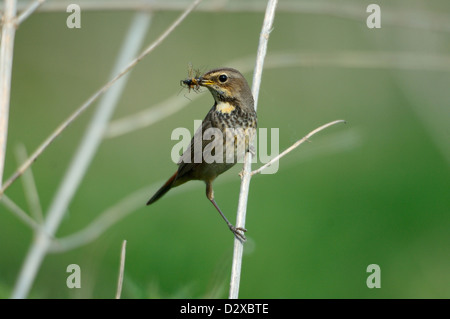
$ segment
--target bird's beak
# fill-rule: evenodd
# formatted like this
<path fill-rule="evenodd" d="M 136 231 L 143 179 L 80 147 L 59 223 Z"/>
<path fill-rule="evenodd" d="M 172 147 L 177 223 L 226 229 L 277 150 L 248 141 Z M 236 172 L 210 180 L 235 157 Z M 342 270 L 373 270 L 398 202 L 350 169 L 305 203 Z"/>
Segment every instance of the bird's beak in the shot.
<path fill-rule="evenodd" d="M 210 80 L 205 79 L 201 77 L 197 79 L 194 79 L 197 81 L 198 85 L 203 86 L 207 86 L 205 87 L 212 85 L 214 82 Z"/>

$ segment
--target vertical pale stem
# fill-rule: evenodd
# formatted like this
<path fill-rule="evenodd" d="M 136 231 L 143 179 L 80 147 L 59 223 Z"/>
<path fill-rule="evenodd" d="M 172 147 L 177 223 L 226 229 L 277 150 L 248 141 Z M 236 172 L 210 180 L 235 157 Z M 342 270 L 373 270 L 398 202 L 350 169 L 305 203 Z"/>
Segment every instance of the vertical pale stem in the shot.
<path fill-rule="evenodd" d="M 3 22 L 0 49 L 0 189 L 2 185 L 6 151 L 8 127 L 10 100 L 11 80 L 12 72 L 14 41 L 16 26 L 15 21 L 17 8 L 16 5 L 16 0 L 4 0 L 4 7 Z"/>
<path fill-rule="evenodd" d="M 278 0 L 269 0 L 267 6 L 263 25 L 260 36 L 255 69 L 253 77 L 252 92 L 255 103 L 255 110 L 257 110 L 257 105 L 265 55 L 266 55 L 268 39 L 271 32 L 275 14 L 275 10 L 277 5 Z M 245 158 L 243 169 L 237 214 L 236 227 L 240 227 L 245 228 L 246 213 L 251 175 L 251 168 L 252 154 L 247 151 Z M 231 299 L 238 299 L 242 264 L 243 248 L 243 242 L 235 238 L 234 242 L 234 246 L 232 266 L 230 286 L 229 297 Z"/>
<path fill-rule="evenodd" d="M 124 274 L 125 264 L 126 250 L 126 246 L 127 242 L 125 239 L 122 244 L 120 259 L 119 274 L 118 278 L 118 282 L 116 294 L 115 298 L 118 299 L 120 299 L 122 290 Z"/>

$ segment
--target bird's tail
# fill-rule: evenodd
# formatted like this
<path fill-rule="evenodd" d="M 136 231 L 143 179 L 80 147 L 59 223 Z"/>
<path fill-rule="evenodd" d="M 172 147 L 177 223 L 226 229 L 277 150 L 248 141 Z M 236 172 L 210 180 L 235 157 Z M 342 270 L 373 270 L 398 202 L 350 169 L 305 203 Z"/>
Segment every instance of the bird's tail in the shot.
<path fill-rule="evenodd" d="M 147 203 L 148 206 L 156 201 L 169 191 L 173 186 L 173 184 L 176 179 L 178 172 L 178 170 L 163 186 L 159 189 Z"/>

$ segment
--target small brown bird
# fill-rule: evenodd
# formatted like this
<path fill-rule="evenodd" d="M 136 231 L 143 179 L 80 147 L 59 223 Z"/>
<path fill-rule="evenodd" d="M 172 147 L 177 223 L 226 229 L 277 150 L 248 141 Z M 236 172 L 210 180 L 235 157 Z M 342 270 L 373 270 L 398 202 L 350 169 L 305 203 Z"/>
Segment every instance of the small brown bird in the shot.
<path fill-rule="evenodd" d="M 245 152 L 250 150 L 252 140 L 255 135 L 257 124 L 257 117 L 254 107 L 254 100 L 248 83 L 240 72 L 231 68 L 222 68 L 212 70 L 199 77 L 187 79 L 181 82 L 190 89 L 197 90 L 200 86 L 205 87 L 210 91 L 214 98 L 214 104 L 203 121 L 201 126 L 195 133 L 189 146 L 180 158 L 177 171 L 155 194 L 147 203 L 148 206 L 156 201 L 172 188 L 191 180 L 203 180 L 206 184 L 206 195 L 225 221 L 230 229 L 239 240 L 245 241 L 244 228 L 236 227 L 231 224 L 222 212 L 215 201 L 212 184 L 216 177 L 229 169 L 244 158 Z"/>

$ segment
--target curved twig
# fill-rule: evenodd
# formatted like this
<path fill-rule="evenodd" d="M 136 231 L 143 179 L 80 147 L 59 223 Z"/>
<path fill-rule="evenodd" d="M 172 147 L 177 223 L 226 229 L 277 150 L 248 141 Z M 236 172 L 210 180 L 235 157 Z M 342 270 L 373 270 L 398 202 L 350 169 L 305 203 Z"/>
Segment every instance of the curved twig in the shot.
<path fill-rule="evenodd" d="M 336 120 L 331 122 L 330 122 L 319 127 L 315 129 L 299 140 L 284 151 L 272 159 L 267 163 L 259 168 L 251 172 L 252 176 L 259 173 L 277 161 L 278 161 L 283 157 L 306 141 L 311 137 L 317 133 L 333 125 L 340 123 L 346 123 L 346 121 L 344 120 Z"/>

